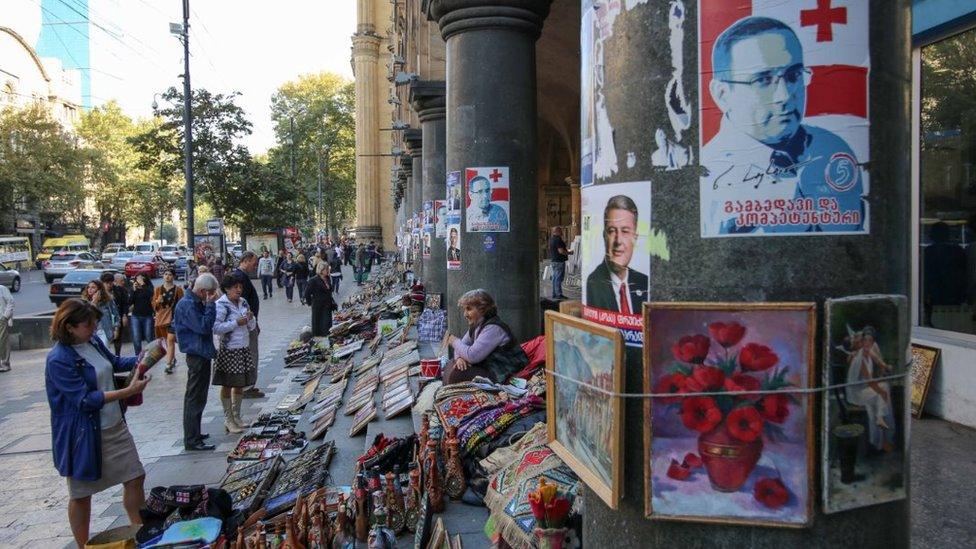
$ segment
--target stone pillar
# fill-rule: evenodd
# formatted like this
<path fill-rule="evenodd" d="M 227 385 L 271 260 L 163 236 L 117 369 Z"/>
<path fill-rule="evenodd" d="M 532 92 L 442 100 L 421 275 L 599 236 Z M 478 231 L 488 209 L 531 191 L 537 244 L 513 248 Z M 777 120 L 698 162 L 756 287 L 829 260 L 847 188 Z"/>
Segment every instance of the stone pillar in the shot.
<path fill-rule="evenodd" d="M 510 177 L 510 232 L 488 233 L 467 233 L 464 207 L 461 222 L 461 270 L 447 271 L 449 327 L 452 333 L 460 333 L 468 326 L 454 304 L 465 291 L 482 287 L 495 298 L 500 314 L 522 342 L 540 332 L 537 230 L 537 157 L 536 58 L 535 45 L 549 8 L 550 0 L 507 0 L 504 5 L 488 0 L 432 0 L 427 7 L 430 17 L 437 22 L 446 43 L 447 89 L 447 135 L 446 172 L 461 171 L 468 167 L 508 166 Z M 489 233 L 495 245 L 487 250 L 483 238 Z"/>
<path fill-rule="evenodd" d="M 422 127 L 422 202 L 446 199 L 445 158 L 445 136 L 446 130 L 445 85 L 444 81 L 418 81 L 411 84 L 410 95 L 411 105 L 418 114 Z M 422 261 L 425 287 L 428 292 L 444 294 L 447 290 L 446 267 L 446 249 L 445 238 L 437 239 L 436 234 L 432 241 L 430 258 Z"/>
<path fill-rule="evenodd" d="M 404 181 L 404 196 L 402 206 L 405 210 L 405 218 L 411 223 L 414 215 L 415 204 L 413 188 L 414 186 L 412 174 L 412 159 L 408 154 L 404 154 L 399 157 L 400 167 L 400 176 Z M 414 269 L 416 264 L 411 249 L 407 249 L 407 258 L 414 263 Z M 408 228 L 408 232 L 413 229 Z"/>
<path fill-rule="evenodd" d="M 668 140 L 674 138 L 664 91 L 673 65 L 669 48 L 668 2 L 629 3 L 617 14 L 602 48 L 607 62 L 602 66 L 606 121 L 612 129 L 613 170 L 604 166 L 594 188 L 613 183 L 650 181 L 651 204 L 650 231 L 657 231 L 668 252 L 650 258 L 650 301 L 771 302 L 819 302 L 815 384 L 820 386 L 823 363 L 822 299 L 872 293 L 910 295 L 911 180 L 910 147 L 911 49 L 910 0 L 865 1 L 870 10 L 868 98 L 870 160 L 862 172 L 870 175 L 869 233 L 853 235 L 749 236 L 733 238 L 702 238 L 699 200 L 701 167 L 698 79 L 698 36 L 699 2 L 684 0 L 684 26 L 682 83 L 691 119 L 679 142 L 692 148 L 692 165 L 668 171 L 652 165 L 655 128 L 665 128 Z M 821 396 L 817 396 L 810 412 L 814 418 L 814 452 L 811 526 L 804 528 L 783 528 L 650 520 L 645 517 L 644 461 L 647 455 L 642 433 L 647 419 L 640 399 L 625 399 L 624 464 L 625 494 L 617 510 L 610 510 L 592 490 L 584 489 L 584 540 L 591 547 L 886 547 L 909 547 L 910 499 L 826 515 L 822 513 L 821 434 Z M 643 393 L 643 368 L 640 349 L 627 349 L 626 392 Z M 792 0 L 778 3 L 781 12 L 815 8 L 821 3 Z M 816 76 L 807 92 L 808 106 Z M 848 23 L 854 22 L 848 2 Z M 701 94 L 710 94 L 708 86 L 703 84 Z M 834 23 L 834 36 L 843 31 Z M 902 479 L 908 492 L 910 479 Z"/>
<path fill-rule="evenodd" d="M 581 197 L 580 184 L 578 179 L 573 177 L 567 177 L 566 182 L 570 188 L 571 198 L 571 224 L 573 232 L 572 236 L 580 235 L 581 211 Z"/>
<path fill-rule="evenodd" d="M 380 37 L 373 32 L 373 24 L 370 20 L 359 20 L 358 32 L 353 36 L 353 59 L 355 78 L 356 116 L 356 210 L 357 221 L 356 234 L 358 239 L 374 239 L 381 242 L 379 162 L 379 114 L 375 106 L 377 102 L 376 68 L 379 56 Z M 372 10 L 368 1 L 361 0 L 359 4 L 359 17 L 371 17 Z"/>
<path fill-rule="evenodd" d="M 422 157 L 423 147 L 422 130 L 413 128 L 404 131 L 404 143 L 408 149 L 412 165 L 412 188 L 411 193 L 414 206 L 413 214 L 422 215 L 423 203 L 423 164 Z M 422 257 L 422 245 L 415 257 L 413 270 L 417 279 L 423 281 L 424 261 Z M 420 238 L 423 238 L 423 231 L 421 226 Z"/>

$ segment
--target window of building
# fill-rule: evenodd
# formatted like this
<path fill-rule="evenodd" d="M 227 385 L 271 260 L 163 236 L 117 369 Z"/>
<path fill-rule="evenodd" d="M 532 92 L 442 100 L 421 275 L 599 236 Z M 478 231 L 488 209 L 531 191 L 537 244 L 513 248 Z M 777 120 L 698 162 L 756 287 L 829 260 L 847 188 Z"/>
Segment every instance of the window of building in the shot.
<path fill-rule="evenodd" d="M 971 29 L 920 48 L 919 151 L 919 222 L 918 322 L 920 326 L 968 334 L 976 334 L 976 206 L 976 72 L 973 68 L 976 57 L 976 29 Z"/>

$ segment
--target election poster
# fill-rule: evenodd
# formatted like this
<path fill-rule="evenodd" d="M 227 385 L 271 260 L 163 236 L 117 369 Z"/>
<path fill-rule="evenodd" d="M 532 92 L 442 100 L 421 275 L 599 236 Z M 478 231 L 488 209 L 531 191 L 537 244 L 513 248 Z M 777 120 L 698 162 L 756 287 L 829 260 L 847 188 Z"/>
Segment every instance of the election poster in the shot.
<path fill-rule="evenodd" d="M 643 341 L 642 322 L 642 304 L 649 299 L 650 246 L 647 239 L 650 233 L 651 201 L 651 182 L 645 181 L 595 185 L 582 189 L 582 237 L 581 248 L 583 283 L 583 318 L 600 324 L 620 328 L 627 346 L 640 347 Z"/>
<path fill-rule="evenodd" d="M 446 238 L 446 232 L 447 206 L 447 200 L 434 200 L 434 215 L 435 237 L 438 238 Z"/>
<path fill-rule="evenodd" d="M 427 228 L 433 229 L 434 223 L 434 216 L 433 201 L 429 200 L 423 202 L 422 211 L 422 228 L 426 230 Z"/>
<path fill-rule="evenodd" d="M 447 225 L 447 237 L 446 241 L 447 251 L 447 270 L 461 270 L 460 233 L 460 220 L 457 218 L 449 218 Z"/>
<path fill-rule="evenodd" d="M 457 212 L 457 215 L 460 216 L 462 192 L 461 187 L 461 171 L 454 171 L 447 174 L 446 188 L 447 192 L 447 208 L 448 212 Z"/>
<path fill-rule="evenodd" d="M 869 138 L 869 2 L 854 0 L 787 1 L 781 0 L 701 0 L 699 4 L 699 30 L 701 149 L 700 208 L 702 237 L 850 234 L 869 233 L 869 175 L 864 166 L 870 161 Z"/>
<path fill-rule="evenodd" d="M 466 232 L 510 232 L 509 216 L 510 210 L 510 200 L 509 167 L 479 167 L 465 169 L 466 211 Z"/>

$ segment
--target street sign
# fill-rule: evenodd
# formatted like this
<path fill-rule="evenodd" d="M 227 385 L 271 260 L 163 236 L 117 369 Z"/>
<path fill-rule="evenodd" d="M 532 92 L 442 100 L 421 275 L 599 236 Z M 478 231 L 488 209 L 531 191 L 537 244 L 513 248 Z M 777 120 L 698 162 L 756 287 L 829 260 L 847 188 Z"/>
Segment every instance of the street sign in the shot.
<path fill-rule="evenodd" d="M 207 234 L 214 235 L 219 235 L 223 233 L 223 219 L 211 219 L 206 222 Z"/>

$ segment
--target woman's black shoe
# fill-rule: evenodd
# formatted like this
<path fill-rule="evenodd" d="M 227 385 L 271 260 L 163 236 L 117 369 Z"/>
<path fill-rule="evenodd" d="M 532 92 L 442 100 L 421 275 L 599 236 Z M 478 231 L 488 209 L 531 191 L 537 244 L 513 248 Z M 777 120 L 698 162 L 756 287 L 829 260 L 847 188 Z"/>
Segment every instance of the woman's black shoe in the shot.
<path fill-rule="evenodd" d="M 207 444 L 202 441 L 189 445 L 185 445 L 185 451 L 211 451 L 215 450 L 215 445 Z"/>

